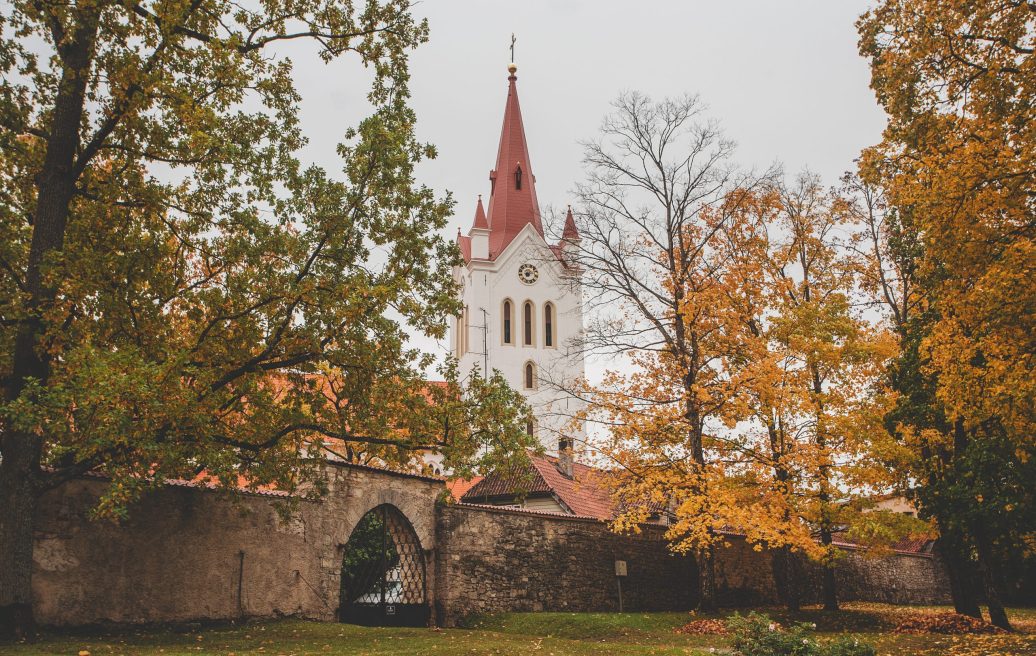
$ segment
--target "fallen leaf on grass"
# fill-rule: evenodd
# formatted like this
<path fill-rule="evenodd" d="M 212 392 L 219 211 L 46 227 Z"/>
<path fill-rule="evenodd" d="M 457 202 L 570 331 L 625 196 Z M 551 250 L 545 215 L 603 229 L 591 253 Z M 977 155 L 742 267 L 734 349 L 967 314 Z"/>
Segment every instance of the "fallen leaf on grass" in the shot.
<path fill-rule="evenodd" d="M 724 621 L 717 619 L 703 619 L 696 620 L 676 629 L 676 633 L 691 635 L 724 635 L 728 634 L 728 630 Z"/>
<path fill-rule="evenodd" d="M 892 633 L 900 634 L 991 634 L 1004 633 L 1004 630 L 977 618 L 951 612 L 949 613 L 916 613 L 904 616 L 899 620 Z"/>

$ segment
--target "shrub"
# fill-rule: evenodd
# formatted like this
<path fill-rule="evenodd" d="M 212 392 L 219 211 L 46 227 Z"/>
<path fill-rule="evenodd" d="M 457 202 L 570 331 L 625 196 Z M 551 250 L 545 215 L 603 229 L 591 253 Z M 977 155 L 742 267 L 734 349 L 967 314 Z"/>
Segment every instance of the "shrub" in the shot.
<path fill-rule="evenodd" d="M 850 637 L 843 637 L 827 645 L 823 653 L 827 656 L 876 656 L 877 652 L 875 648 L 869 644 L 861 642 L 858 639 Z"/>
<path fill-rule="evenodd" d="M 727 620 L 728 629 L 733 635 L 733 647 L 736 653 L 742 656 L 876 656 L 876 651 L 873 646 L 850 637 L 843 637 L 829 644 L 820 644 L 811 636 L 816 625 L 800 623 L 784 628 L 765 615 L 752 612 L 745 616 L 736 614 Z"/>
<path fill-rule="evenodd" d="M 782 627 L 765 615 L 752 612 L 744 617 L 737 613 L 728 620 L 728 627 L 734 637 L 733 644 L 736 653 L 742 656 L 822 656 L 823 652 L 815 641 L 810 638 L 808 634 L 812 627 L 805 624 L 797 624 L 790 627 Z"/>

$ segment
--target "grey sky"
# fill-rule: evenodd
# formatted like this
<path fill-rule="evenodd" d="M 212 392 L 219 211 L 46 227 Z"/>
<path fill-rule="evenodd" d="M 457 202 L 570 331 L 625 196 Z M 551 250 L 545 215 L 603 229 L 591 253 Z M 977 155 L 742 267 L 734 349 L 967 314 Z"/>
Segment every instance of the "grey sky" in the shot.
<path fill-rule="evenodd" d="M 448 235 L 469 227 L 478 193 L 488 194 L 488 172 L 494 162 L 505 98 L 510 35 L 517 35 L 518 86 L 540 202 L 545 213 L 548 206 L 563 207 L 581 174 L 581 151 L 577 142 L 593 136 L 611 100 L 622 90 L 637 90 L 656 97 L 698 92 L 738 148 L 738 160 L 743 166 L 763 168 L 778 160 L 790 174 L 808 166 L 831 184 L 848 168 L 861 149 L 878 141 L 885 120 L 869 88 L 868 64 L 857 55 L 854 22 L 869 4 L 859 0 L 767 0 L 661 2 L 600 0 L 530 0 L 505 2 L 493 0 L 426 0 L 415 9 L 431 21 L 431 41 L 412 54 L 412 88 L 421 139 L 438 145 L 440 158 L 420 168 L 421 181 L 436 189 L 452 191 L 458 204 Z M 297 64 L 304 129 L 312 141 L 305 156 L 334 171 L 340 170 L 334 150 L 345 128 L 355 123 L 364 111 L 362 74 L 356 66 L 340 62 L 324 67 L 311 54 Z M 422 347 L 444 354 L 446 345 L 419 341 Z"/>

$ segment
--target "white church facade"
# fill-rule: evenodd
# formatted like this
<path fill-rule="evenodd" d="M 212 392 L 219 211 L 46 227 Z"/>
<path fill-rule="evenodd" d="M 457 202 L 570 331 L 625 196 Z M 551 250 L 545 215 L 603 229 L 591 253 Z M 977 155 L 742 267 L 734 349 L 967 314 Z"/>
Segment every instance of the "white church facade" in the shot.
<path fill-rule="evenodd" d="M 462 291 L 463 313 L 453 321 L 452 346 L 463 375 L 477 368 L 484 374 L 498 369 L 512 387 L 526 395 L 536 419 L 527 427 L 550 452 L 562 445 L 579 445 L 586 438 L 583 423 L 573 420 L 582 403 L 571 394 L 572 384 L 584 375 L 584 359 L 578 344 L 583 328 L 580 271 L 565 257 L 579 237 L 570 211 L 559 243 L 549 243 L 544 235 L 535 184 L 516 88 L 516 66 L 509 66 L 509 87 L 495 168 L 491 171 L 488 205 L 479 197 L 472 226 L 466 235 L 458 233 L 458 242 L 465 262 L 453 271 Z"/>

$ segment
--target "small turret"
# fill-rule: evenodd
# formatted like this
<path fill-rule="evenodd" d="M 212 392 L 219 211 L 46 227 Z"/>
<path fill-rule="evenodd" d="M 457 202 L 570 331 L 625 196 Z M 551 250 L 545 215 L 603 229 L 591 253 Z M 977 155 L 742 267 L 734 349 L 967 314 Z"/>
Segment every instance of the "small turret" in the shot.
<path fill-rule="evenodd" d="M 489 246 L 490 228 L 483 205 L 481 195 L 479 195 L 473 225 L 469 233 L 471 241 L 471 258 L 476 259 L 489 259 Z"/>
<path fill-rule="evenodd" d="M 580 237 L 574 220 L 574 216 L 570 205 L 569 204 L 562 236 L 562 241 L 579 241 Z"/>

